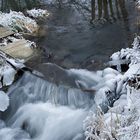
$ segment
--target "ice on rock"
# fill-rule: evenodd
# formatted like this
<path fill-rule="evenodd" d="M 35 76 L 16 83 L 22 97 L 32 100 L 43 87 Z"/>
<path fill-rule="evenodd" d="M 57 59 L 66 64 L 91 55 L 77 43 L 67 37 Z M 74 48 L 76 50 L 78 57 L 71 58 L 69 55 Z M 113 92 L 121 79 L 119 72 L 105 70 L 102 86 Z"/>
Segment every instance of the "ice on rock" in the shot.
<path fill-rule="evenodd" d="M 105 85 L 111 90 L 109 91 L 115 92 L 117 82 L 116 81 L 113 77 L 112 79 L 110 79 L 106 80 Z"/>
<path fill-rule="evenodd" d="M 112 74 L 117 75 L 121 73 L 119 72 L 118 71 L 111 68 L 107 68 L 103 70 L 103 75 Z"/>
<path fill-rule="evenodd" d="M 24 65 L 21 61 L 17 59 L 17 60 L 10 57 L 4 53 L 0 51 L 0 82 L 1 80 L 0 84 L 0 88 L 2 88 L 4 86 L 8 86 L 12 84 L 13 82 L 18 69 L 23 68 L 24 66 Z"/>
<path fill-rule="evenodd" d="M 130 76 L 138 74 L 140 74 L 140 63 L 132 65 L 124 75 L 125 76 L 129 77 Z"/>
<path fill-rule="evenodd" d="M 99 106 L 100 105 L 107 100 L 106 95 L 105 93 L 110 90 L 108 87 L 104 87 L 100 89 L 99 89 L 97 93 L 96 94 L 94 99 L 96 104 Z"/>
<path fill-rule="evenodd" d="M 6 95 L 7 94 L 2 91 L 0 91 L 0 111 L 2 111 L 2 112 L 6 110 L 8 108 L 9 104 L 9 97 Z"/>
<path fill-rule="evenodd" d="M 1 66 L 0 72 L 2 76 L 3 74 L 3 86 L 6 86 L 11 85 L 14 80 L 15 74 L 16 74 L 16 70 L 9 65 L 8 64 L 6 65 L 2 67 Z"/>

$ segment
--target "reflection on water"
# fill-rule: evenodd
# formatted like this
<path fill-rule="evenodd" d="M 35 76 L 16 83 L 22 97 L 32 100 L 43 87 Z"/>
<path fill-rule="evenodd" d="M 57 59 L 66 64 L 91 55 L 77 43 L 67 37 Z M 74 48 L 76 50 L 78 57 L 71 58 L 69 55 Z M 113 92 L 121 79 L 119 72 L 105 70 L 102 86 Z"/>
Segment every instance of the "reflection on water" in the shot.
<path fill-rule="evenodd" d="M 129 29 L 130 31 L 129 15 L 130 17 L 129 12 L 127 8 L 128 1 L 124 0 L 91 0 L 91 6 L 92 12 L 91 11 L 92 19 L 91 21 L 94 21 L 104 19 L 107 21 L 115 22 L 115 21 L 119 20 L 123 21 L 124 27 L 126 31 L 127 33 L 128 31 L 128 37 L 130 36 Z M 130 2 L 131 4 L 131 1 Z"/>
<path fill-rule="evenodd" d="M 20 11 L 26 9 L 30 9 L 34 7 L 38 7 L 39 3 L 40 0 L 0 0 L 0 10 L 2 11 L 6 11 L 13 10 Z"/>
<path fill-rule="evenodd" d="M 41 62 L 53 62 L 57 64 L 68 68 L 73 67 L 93 69 L 102 67 L 102 64 L 108 61 L 110 55 L 115 52 L 121 49 L 121 48 L 125 48 L 131 45 L 134 36 L 133 35 L 138 32 L 137 30 L 136 22 L 137 14 L 135 8 L 134 0 L 91 0 L 91 6 L 88 7 L 90 13 L 86 14 L 84 12 L 84 5 L 82 11 L 75 8 L 79 4 L 74 3 L 75 5 L 69 6 L 67 5 L 62 7 L 52 6 L 47 6 L 51 16 L 45 21 L 40 23 L 41 28 L 40 35 L 36 40 L 39 46 L 43 47 L 45 51 L 42 59 L 41 57 Z M 40 0 L 0 0 L 0 8 L 2 11 L 15 10 L 21 10 L 34 8 L 42 6 L 45 8 L 44 5 L 40 4 Z M 91 20 L 86 21 L 83 15 L 90 16 L 86 19 L 92 19 L 93 23 L 95 22 L 96 27 L 88 22 Z M 49 51 L 52 55 L 48 55 Z"/>
<path fill-rule="evenodd" d="M 39 41 L 44 48 L 48 51 L 49 50 L 53 55 L 50 61 L 62 66 L 67 67 L 78 67 L 87 68 L 92 70 L 98 68 L 96 69 L 102 68 L 103 63 L 107 62 L 111 54 L 121 49 L 121 48 L 125 48 L 131 45 L 134 33 L 137 32 L 135 24 L 136 16 L 135 5 L 133 0 L 91 0 L 92 8 L 92 14 L 85 14 L 87 17 L 92 15 L 92 19 L 94 24 L 87 24 L 83 16 L 82 11 L 80 14 L 80 10 L 73 10 L 73 8 L 63 7 L 62 9 L 56 8 L 52 13 L 53 17 L 51 17 L 51 20 L 47 21 L 48 26 L 46 30 L 47 30 L 46 36 Z M 44 28 L 43 29 L 44 32 Z"/>
<path fill-rule="evenodd" d="M 126 8 L 126 1 L 124 0 L 91 0 L 92 16 L 92 20 L 104 18 L 104 19 L 109 20 L 109 19 L 116 20 L 117 18 L 120 19 L 120 18 L 127 19 L 128 15 Z"/>

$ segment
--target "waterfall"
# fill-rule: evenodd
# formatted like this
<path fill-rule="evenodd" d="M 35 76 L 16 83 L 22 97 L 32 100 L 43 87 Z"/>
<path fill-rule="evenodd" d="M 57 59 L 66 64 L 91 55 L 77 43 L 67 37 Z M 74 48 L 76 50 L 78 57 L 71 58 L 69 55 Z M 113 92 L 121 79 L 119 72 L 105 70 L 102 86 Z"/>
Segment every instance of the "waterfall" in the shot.
<path fill-rule="evenodd" d="M 30 72 L 25 72 L 20 79 L 11 86 L 8 91 L 8 95 L 10 99 L 10 106 L 5 112 L 1 114 L 1 118 L 5 121 L 0 124 L 0 140 L 84 140 L 83 125 L 83 121 L 88 114 L 89 110 L 96 111 L 95 94 L 102 94 L 101 97 L 102 109 L 106 108 L 109 102 L 103 94 L 102 92 L 100 93 L 92 91 L 92 87 L 97 88 L 104 86 L 105 80 L 103 79 L 103 75 L 106 75 L 113 70 L 107 69 L 96 73 L 85 70 L 78 70 L 74 69 L 68 70 L 59 69 L 59 67 L 54 66 L 52 70 L 56 70 L 55 75 L 52 75 L 51 70 L 49 70 L 47 80 L 35 75 Z M 59 82 L 51 82 L 56 79 L 61 81 Z M 52 69 L 52 65 L 49 64 L 50 69 Z M 53 80 L 48 77 L 50 75 Z M 114 97 L 114 93 L 110 95 Z M 5 124 L 1 127 L 1 124 Z M 89 91 L 86 89 L 90 89 Z M 57 77 L 54 76 L 57 75 Z M 8 135 L 5 134 L 8 133 Z"/>
<path fill-rule="evenodd" d="M 88 108 L 92 106 L 94 102 L 94 94 L 92 94 L 88 92 L 83 92 L 82 90 L 61 85 L 57 85 L 44 80 L 35 76 L 28 72 L 26 72 L 19 81 L 12 86 L 9 90 L 8 94 L 10 99 L 10 106 L 7 111 L 6 111 L 4 116 L 5 118 L 10 117 L 14 114 L 19 107 L 27 103 L 48 102 L 49 102 L 56 105 L 60 105 L 69 106 L 73 108 Z"/>
<path fill-rule="evenodd" d="M 25 72 L 21 78 L 13 85 L 9 89 L 8 93 L 10 100 L 10 106 L 2 115 L 3 120 L 5 121 L 7 126 L 0 130 L 0 134 L 1 140 L 30 140 L 61 140 L 81 140 L 84 138 L 83 133 L 82 125 L 90 107 L 91 107 L 95 104 L 94 99 L 94 94 L 88 93 L 90 92 L 85 92 L 77 88 L 64 85 L 58 85 L 42 79 L 34 75 L 29 72 Z M 9 135 L 5 136 L 5 133 L 9 133 Z M 21 138 L 19 139 L 19 135 Z M 14 139 L 7 139 L 12 138 Z"/>

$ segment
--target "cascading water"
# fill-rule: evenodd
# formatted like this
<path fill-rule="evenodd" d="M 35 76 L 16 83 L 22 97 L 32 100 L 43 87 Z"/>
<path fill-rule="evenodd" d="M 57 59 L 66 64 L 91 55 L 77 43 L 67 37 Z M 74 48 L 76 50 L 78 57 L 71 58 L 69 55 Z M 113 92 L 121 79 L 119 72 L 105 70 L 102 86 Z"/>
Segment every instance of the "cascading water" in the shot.
<path fill-rule="evenodd" d="M 71 140 L 77 137 L 76 139 L 84 137 L 78 133 L 82 133 L 82 123 L 87 113 L 86 109 L 90 107 L 94 102 L 92 94 L 82 92 L 81 90 L 60 85 L 58 86 L 52 83 L 48 82 L 36 77 L 28 72 L 26 72 L 22 77 L 16 84 L 11 87 L 8 93 L 10 98 L 10 106 L 6 112 L 2 116 L 5 120 L 8 126 L 15 129 L 5 128 L 0 131 L 0 137 L 4 139 L 1 140 L 8 140 L 12 138 L 17 140 L 22 139 L 22 137 L 31 139 L 42 140 Z M 5 133 L 8 133 L 8 136 L 5 136 Z M 19 129 L 23 129 L 22 131 Z"/>
<path fill-rule="evenodd" d="M 95 111 L 96 105 L 94 100 L 95 94 L 91 89 L 90 93 L 88 90 L 83 90 L 73 87 L 74 83 L 68 86 L 68 84 L 55 84 L 37 77 L 29 72 L 25 72 L 21 78 L 9 89 L 8 93 L 10 100 L 10 106 L 1 116 L 5 122 L 1 122 L 0 136 L 1 140 L 84 140 L 83 129 L 83 121 L 87 115 L 90 109 L 92 108 L 92 111 Z M 79 87 L 80 83 L 85 88 L 92 88 L 92 85 L 97 88 L 97 84 L 98 80 L 101 80 L 101 74 L 91 72 L 84 70 L 77 70 L 71 69 L 73 70 L 65 70 L 66 74 L 64 79 L 60 79 L 63 80 L 71 77 L 75 83 Z M 103 84 L 99 84 L 100 86 Z"/>

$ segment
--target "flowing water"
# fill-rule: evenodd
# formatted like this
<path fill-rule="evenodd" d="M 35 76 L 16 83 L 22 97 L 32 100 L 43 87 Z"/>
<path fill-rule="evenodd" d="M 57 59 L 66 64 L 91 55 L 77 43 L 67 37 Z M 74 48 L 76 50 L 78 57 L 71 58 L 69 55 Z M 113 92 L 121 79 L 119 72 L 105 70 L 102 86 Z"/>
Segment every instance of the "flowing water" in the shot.
<path fill-rule="evenodd" d="M 104 80 L 102 79 L 101 72 L 92 72 L 85 70 L 81 70 L 75 69 L 65 70 L 56 65 L 50 64 L 43 65 L 41 64 L 37 66 L 36 62 L 31 61 L 28 65 L 37 69 L 45 75 L 44 79 L 40 78 L 29 72 L 25 72 L 20 79 L 11 86 L 8 91 L 8 94 L 10 98 L 10 105 L 7 111 L 1 113 L 0 130 L 0 140 L 84 140 L 83 125 L 83 121 L 89 112 L 89 109 L 96 113 L 96 106 L 94 98 L 96 93 L 93 89 L 97 89 L 104 86 Z M 95 12 L 93 5 L 92 10 L 92 24 L 88 21 L 90 21 L 89 13 L 83 12 L 84 9 L 79 9 L 74 2 L 73 6 L 67 5 L 61 8 L 57 6 L 50 6 L 46 5 L 44 6 L 37 0 L 1 0 L 0 2 L 1 10 L 5 11 L 9 11 L 9 9 L 16 10 L 21 10 L 30 9 L 34 7 L 41 7 L 45 8 L 47 7 L 51 14 L 49 18 L 45 21 L 40 21 L 39 23 L 41 27 L 40 33 L 38 37 L 34 38 L 37 42 L 39 46 L 45 50 L 43 56 L 40 56 L 41 62 L 53 62 L 61 66 L 69 68 L 73 67 L 77 68 L 97 69 L 102 67 L 112 53 L 119 50 L 123 47 L 129 46 L 134 33 L 137 33 L 137 26 L 135 26 L 136 22 L 137 14 L 134 7 L 134 2 L 131 0 L 129 2 L 124 0 L 106 1 L 104 4 L 102 0 L 96 1 Z M 103 97 L 101 106 L 104 111 L 107 111 L 107 106 L 112 104 L 113 101 Z M 107 4 L 110 8 L 111 12 L 107 12 Z M 115 98 L 116 94 L 110 94 Z"/>
<path fill-rule="evenodd" d="M 26 72 L 18 82 L 10 88 L 8 94 L 10 98 L 10 106 L 6 112 L 2 116 L 3 120 L 5 121 L 7 126 L 0 130 L 0 136 L 1 140 L 9 140 L 8 138 L 10 137 L 10 140 L 31 139 L 38 140 L 47 140 L 45 139 L 52 140 L 76 140 L 80 139 L 80 140 L 84 139 L 82 125 L 84 119 L 88 113 L 89 108 L 93 108 L 91 109 L 94 110 L 94 94 L 81 91 L 82 90 L 65 85 L 57 85 L 41 79 L 36 77 L 28 72 Z M 8 133 L 8 135 L 5 134 Z"/>
<path fill-rule="evenodd" d="M 1 114 L 1 119 L 4 120 L 0 122 L 0 136 L 1 140 L 84 140 L 83 121 L 88 114 L 90 109 L 91 110 L 96 113 L 96 106 L 94 98 L 96 92 L 92 90 L 85 90 L 88 89 L 92 89 L 93 86 L 95 90 L 100 87 L 98 86 L 103 87 L 105 81 L 101 79 L 103 75 L 98 72 L 90 72 L 86 70 L 79 70 L 75 69 L 65 70 L 55 65 L 51 64 L 46 64 L 48 68 L 56 70 L 61 74 L 54 78 L 55 74 L 50 76 L 55 79 L 54 80 L 59 78 L 59 83 L 51 83 L 51 79 L 45 80 L 34 75 L 29 72 L 25 72 L 21 78 L 13 85 L 12 85 L 8 91 L 8 93 L 10 100 L 10 106 L 5 112 Z M 108 98 L 103 98 L 101 106 L 104 111 L 106 110 L 113 100 L 109 100 Z M 112 94 L 113 98 L 117 96 Z"/>

